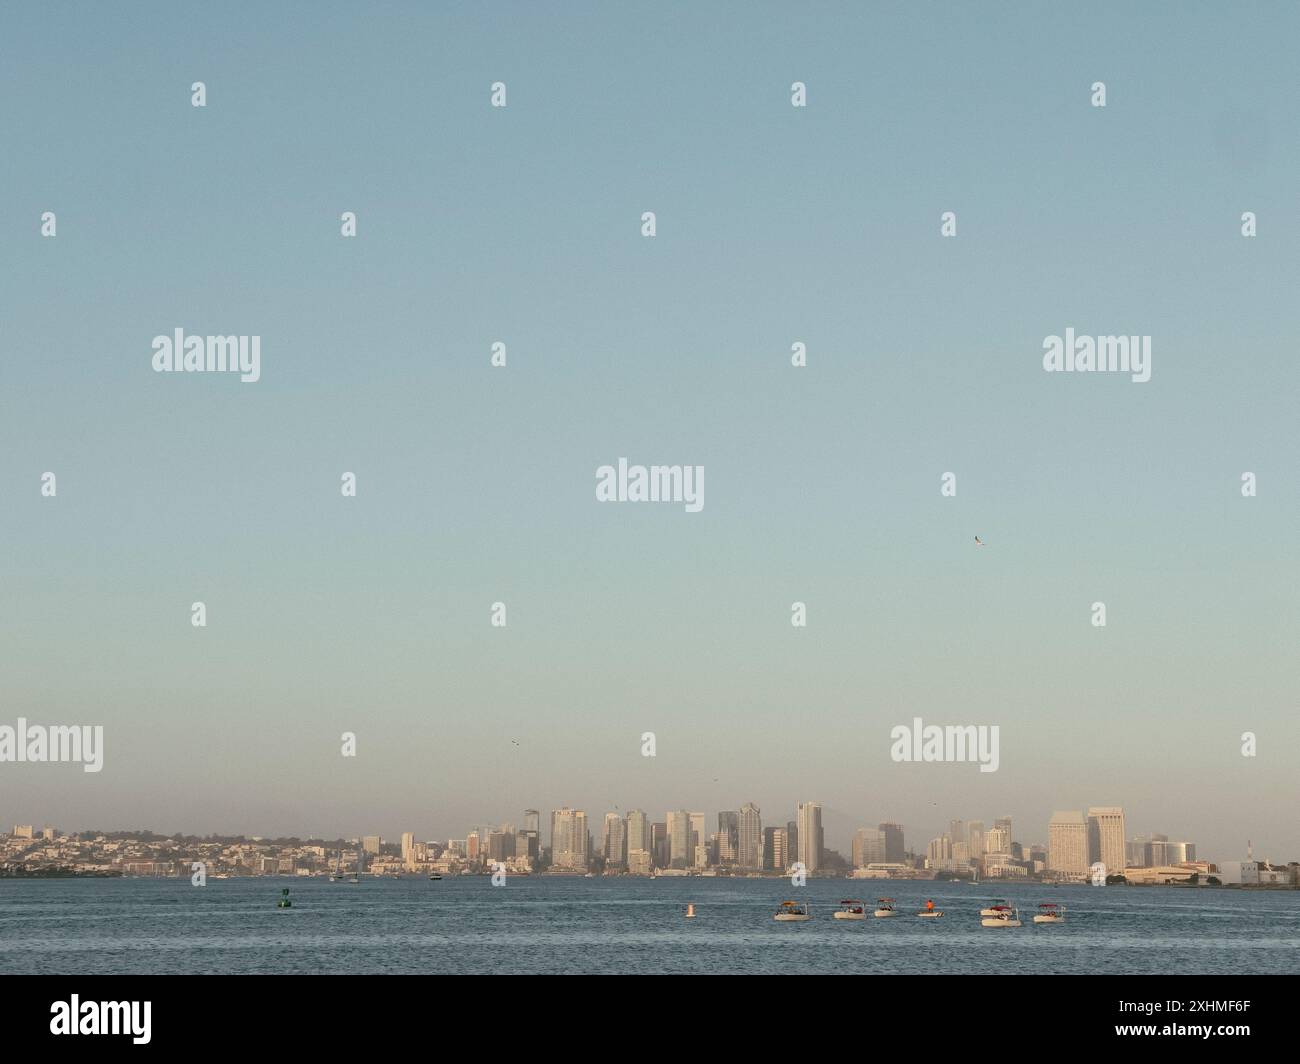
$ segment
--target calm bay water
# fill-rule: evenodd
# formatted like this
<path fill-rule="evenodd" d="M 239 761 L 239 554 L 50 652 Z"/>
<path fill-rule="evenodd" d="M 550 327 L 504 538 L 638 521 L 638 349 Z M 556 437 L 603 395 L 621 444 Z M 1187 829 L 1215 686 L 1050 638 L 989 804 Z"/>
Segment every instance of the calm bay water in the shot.
<path fill-rule="evenodd" d="M 999 973 L 1300 973 L 1300 891 L 1245 892 L 1219 889 L 997 886 L 812 880 L 801 890 L 782 880 L 515 877 L 496 889 L 486 877 L 368 880 L 356 885 L 283 877 L 215 880 L 198 889 L 187 880 L 0 880 L 0 973 Z M 904 916 L 855 922 L 830 918 L 841 897 L 874 898 L 884 892 L 896 897 Z M 1023 929 L 982 929 L 977 911 L 994 896 L 1007 897 L 1022 910 Z M 814 919 L 804 924 L 774 923 L 772 913 L 786 897 L 810 902 Z M 1032 926 L 1031 909 L 1050 899 L 1070 909 L 1063 926 Z M 941 920 L 919 920 L 911 915 L 929 897 L 948 914 Z M 290 887 L 293 908 L 276 909 L 280 889 Z M 684 919 L 686 903 L 694 902 L 698 918 Z"/>

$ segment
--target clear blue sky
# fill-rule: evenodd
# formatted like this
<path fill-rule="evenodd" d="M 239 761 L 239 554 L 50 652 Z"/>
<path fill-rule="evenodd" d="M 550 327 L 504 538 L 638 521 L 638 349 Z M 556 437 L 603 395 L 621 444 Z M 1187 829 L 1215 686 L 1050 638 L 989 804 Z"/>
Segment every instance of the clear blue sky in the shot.
<path fill-rule="evenodd" d="M 445 836 L 567 802 L 589 811 L 735 808 L 749 799 L 782 824 L 800 799 L 825 802 L 832 846 L 857 825 L 898 819 L 918 846 L 955 818 L 1015 817 L 1020 841 L 1043 841 L 1052 809 L 1124 805 L 1130 829 L 1193 838 L 1207 855 L 1297 858 L 1297 367 L 1300 138 L 1293 5 L 1015 5 L 563 4 L 357 5 L 5 4 L 0 29 L 0 719 L 104 724 L 105 769 L 0 765 L 0 822 L 170 830 Z M 261 382 L 151 372 L 151 338 L 174 329 L 262 336 Z M 706 508 L 596 504 L 594 469 L 619 458 L 706 466 Z M 1066 329 L 1152 335 L 1153 380 L 1043 373 L 1042 340 Z M 891 763 L 888 729 L 912 719 L 1001 726 L 1001 769 Z M 341 731 L 358 733 L 359 757 L 339 757 Z M 492 341 L 508 343 L 508 368 L 487 365 Z M 793 600 L 809 604 L 808 629 L 789 626 Z M 938 236 L 943 210 L 958 212 L 957 238 Z M 344 210 L 358 212 L 358 238 L 338 235 Z M 342 471 L 358 473 L 358 498 L 339 496 Z M 58 499 L 39 496 L 43 471 L 58 473 Z M 958 498 L 939 497 L 943 471 L 958 473 Z M 657 732 L 658 758 L 640 757 L 641 732 Z M 508 603 L 508 629 L 488 625 L 495 600 Z M 1243 210 L 1258 213 L 1259 237 L 1239 235 Z M 789 367 L 793 341 L 808 344 L 808 368 Z M 1259 734 L 1258 758 L 1239 755 L 1244 730 Z M 807 109 L 789 106 L 794 80 L 808 83 Z M 1258 474 L 1258 498 L 1239 495 L 1243 470 Z M 208 628 L 190 627 L 193 600 L 207 603 Z M 508 108 L 488 106 L 496 80 L 508 84 Z M 57 238 L 39 236 L 44 210 L 57 212 Z M 658 236 L 639 236 L 644 210 L 657 212 Z M 1088 105 L 1095 80 L 1107 83 L 1108 107 Z M 1089 624 L 1094 600 L 1107 602 L 1108 627 Z M 202 80 L 209 105 L 190 107 L 190 83 Z"/>

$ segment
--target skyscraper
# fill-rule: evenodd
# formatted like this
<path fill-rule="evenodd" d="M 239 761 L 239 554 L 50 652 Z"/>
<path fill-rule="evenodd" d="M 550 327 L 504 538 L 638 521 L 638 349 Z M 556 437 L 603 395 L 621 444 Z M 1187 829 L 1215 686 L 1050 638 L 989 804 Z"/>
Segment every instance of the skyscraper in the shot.
<path fill-rule="evenodd" d="M 986 851 L 984 835 L 984 821 L 973 820 L 968 823 L 968 841 L 970 857 L 976 860 L 984 855 Z"/>
<path fill-rule="evenodd" d="M 943 835 L 930 841 L 927 851 L 930 868 L 945 868 L 952 859 L 952 843 L 949 836 Z"/>
<path fill-rule="evenodd" d="M 739 813 L 734 811 L 723 811 L 718 813 L 718 832 L 719 836 L 717 849 L 719 863 L 738 864 L 739 834 Z"/>
<path fill-rule="evenodd" d="M 1048 857 L 1047 870 L 1069 876 L 1085 876 L 1088 869 L 1088 824 L 1081 811 L 1054 812 L 1049 823 Z"/>
<path fill-rule="evenodd" d="M 1168 846 L 1169 842 L 1168 836 L 1162 833 L 1153 833 L 1150 838 L 1149 865 L 1154 866 L 1165 866 L 1170 863 Z"/>
<path fill-rule="evenodd" d="M 651 851 L 654 864 L 658 867 L 667 869 L 670 865 L 670 840 L 666 822 L 654 822 L 651 826 Z"/>
<path fill-rule="evenodd" d="M 798 824 L 798 843 L 799 849 L 798 860 L 803 863 L 807 872 L 812 873 L 819 869 L 822 862 L 823 842 L 824 838 L 821 819 L 821 804 L 814 802 L 797 804 L 796 817 Z"/>
<path fill-rule="evenodd" d="M 1008 845 L 1008 848 L 1014 840 L 1014 836 L 1012 830 L 1012 821 L 1010 816 L 995 818 L 994 827 L 1005 831 Z"/>
<path fill-rule="evenodd" d="M 539 857 L 541 852 L 540 831 L 540 812 L 535 809 L 524 809 L 522 833 L 530 837 L 525 851 L 520 851 L 517 845 L 517 853 L 524 853 L 532 857 Z"/>
<path fill-rule="evenodd" d="M 738 822 L 738 863 L 741 868 L 749 870 L 757 870 L 763 868 L 763 834 L 760 810 L 754 803 L 745 803 L 740 807 Z"/>
<path fill-rule="evenodd" d="M 692 865 L 694 858 L 694 846 L 692 840 L 691 814 L 684 810 L 668 811 L 666 816 L 669 848 L 669 868 L 687 868 Z"/>
<path fill-rule="evenodd" d="M 640 810 L 632 810 L 627 813 L 626 824 L 626 846 L 629 853 L 636 850 L 643 850 L 652 853 L 652 843 L 649 823 L 645 813 Z"/>
<path fill-rule="evenodd" d="M 783 871 L 789 864 L 788 855 L 787 828 L 769 827 L 764 830 L 764 843 L 763 866 L 765 870 Z"/>
<path fill-rule="evenodd" d="M 625 824 L 621 815 L 616 812 L 609 812 L 605 815 L 603 829 L 602 850 L 607 867 L 620 867 L 626 865 L 626 847 Z"/>
<path fill-rule="evenodd" d="M 502 862 L 514 856 L 515 850 L 515 835 L 512 828 L 508 830 L 499 830 L 490 832 L 487 837 L 486 844 L 486 854 L 488 859 L 493 862 Z"/>
<path fill-rule="evenodd" d="M 693 866 L 699 864 L 697 853 L 699 847 L 708 843 L 708 835 L 706 825 L 706 815 L 702 812 L 691 812 L 689 815 L 691 836 L 689 844 L 691 856 L 687 859 L 687 866 Z"/>
<path fill-rule="evenodd" d="M 414 858 L 415 842 L 413 833 L 409 832 L 404 832 L 401 836 L 401 855 L 404 866 L 409 867 L 414 864 Z"/>
<path fill-rule="evenodd" d="M 590 835 L 585 812 L 565 807 L 552 813 L 552 867 L 560 869 L 585 870 L 588 865 Z"/>
<path fill-rule="evenodd" d="M 516 857 L 528 859 L 530 867 L 532 859 L 538 856 L 536 845 L 536 836 L 522 830 L 515 833 L 514 853 Z"/>
<path fill-rule="evenodd" d="M 706 853 L 706 863 L 713 865 L 727 865 L 734 866 L 737 862 L 737 856 L 732 839 L 727 832 L 719 831 L 712 836 L 708 843 Z"/>
<path fill-rule="evenodd" d="M 1089 863 L 1099 861 L 1105 865 L 1108 873 L 1122 873 L 1126 865 L 1124 809 L 1117 807 L 1093 807 L 1088 809 Z"/>
<path fill-rule="evenodd" d="M 895 823 L 885 822 L 878 825 L 880 831 L 884 834 L 885 842 L 885 855 L 884 860 L 888 862 L 903 862 L 906 853 L 902 826 Z"/>
<path fill-rule="evenodd" d="M 887 844 L 886 834 L 879 829 L 861 828 L 856 831 L 852 843 L 852 860 L 855 868 L 864 868 L 869 864 L 886 862 Z"/>

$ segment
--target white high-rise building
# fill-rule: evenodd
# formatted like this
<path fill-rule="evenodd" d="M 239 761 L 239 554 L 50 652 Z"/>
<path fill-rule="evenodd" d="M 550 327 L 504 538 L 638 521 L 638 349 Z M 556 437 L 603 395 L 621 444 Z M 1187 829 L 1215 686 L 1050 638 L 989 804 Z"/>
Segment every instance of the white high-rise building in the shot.
<path fill-rule="evenodd" d="M 669 863 L 672 868 L 689 868 L 694 861 L 694 848 L 692 840 L 691 814 L 684 810 L 668 811 L 666 817 L 669 846 Z"/>
<path fill-rule="evenodd" d="M 738 863 L 741 868 L 749 870 L 757 870 L 763 868 L 763 855 L 764 843 L 760 809 L 752 803 L 746 803 L 739 809 L 739 830 Z"/>
<path fill-rule="evenodd" d="M 408 868 L 412 867 L 415 862 L 415 842 L 413 833 L 406 832 L 401 835 L 401 852 L 403 865 Z"/>
<path fill-rule="evenodd" d="M 588 864 L 588 851 L 590 839 L 585 812 L 566 807 L 552 812 L 552 867 L 559 869 L 586 870 Z"/>
<path fill-rule="evenodd" d="M 820 869 L 824 840 L 821 817 L 822 808 L 819 802 L 798 803 L 796 811 L 798 838 L 798 861 L 802 863 L 809 874 Z"/>
<path fill-rule="evenodd" d="M 1088 870 L 1088 824 L 1082 812 L 1076 811 L 1054 812 L 1049 823 L 1048 856 L 1047 867 L 1049 871 L 1072 876 L 1085 876 Z"/>
<path fill-rule="evenodd" d="M 1126 835 L 1123 809 L 1119 807 L 1090 807 L 1088 811 L 1089 863 L 1099 861 L 1104 864 L 1108 873 L 1122 873 L 1126 866 Z"/>
<path fill-rule="evenodd" d="M 931 868 L 945 868 L 953 860 L 952 842 L 949 836 L 943 835 L 930 841 L 927 850 L 928 863 Z"/>

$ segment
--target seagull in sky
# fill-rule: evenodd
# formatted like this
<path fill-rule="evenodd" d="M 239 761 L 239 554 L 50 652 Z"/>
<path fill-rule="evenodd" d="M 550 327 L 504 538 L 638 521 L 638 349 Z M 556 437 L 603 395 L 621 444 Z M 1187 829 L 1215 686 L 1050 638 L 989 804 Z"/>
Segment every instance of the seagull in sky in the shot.
<path fill-rule="evenodd" d="M 979 546 L 983 546 L 985 545 L 978 535 L 975 538 L 975 543 Z"/>

